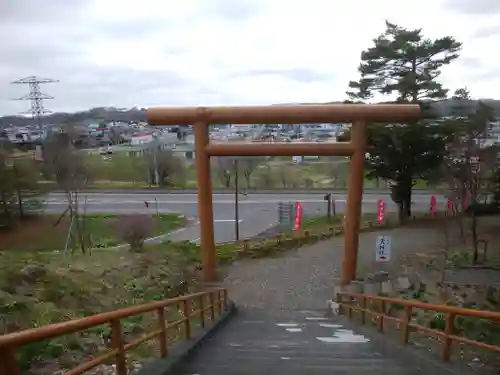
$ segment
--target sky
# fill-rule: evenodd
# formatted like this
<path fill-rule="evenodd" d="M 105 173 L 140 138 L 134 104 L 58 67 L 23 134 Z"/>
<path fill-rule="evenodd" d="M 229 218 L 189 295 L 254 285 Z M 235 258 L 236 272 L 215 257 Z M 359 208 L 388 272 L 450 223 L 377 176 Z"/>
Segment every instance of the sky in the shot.
<path fill-rule="evenodd" d="M 322 102 L 344 100 L 349 80 L 357 79 L 361 51 L 372 45 L 372 39 L 384 31 L 386 20 L 408 28 L 422 28 L 424 36 L 431 38 L 453 36 L 464 44 L 460 59 L 444 69 L 440 81 L 448 88 L 468 87 L 473 97 L 499 99 L 500 75 L 500 0 L 421 0 L 414 2 L 395 0 L 210 0 L 8 0 L 0 2 L 0 31 L 3 36 L 0 58 L 0 115 L 16 114 L 29 108 L 29 102 L 10 100 L 28 93 L 28 85 L 14 85 L 12 81 L 31 75 L 55 79 L 60 82 L 43 85 L 42 90 L 55 98 L 44 103 L 46 107 L 55 111 L 78 111 L 94 107 L 111 106 L 120 108 L 160 106 L 209 105 L 243 105 Z"/>

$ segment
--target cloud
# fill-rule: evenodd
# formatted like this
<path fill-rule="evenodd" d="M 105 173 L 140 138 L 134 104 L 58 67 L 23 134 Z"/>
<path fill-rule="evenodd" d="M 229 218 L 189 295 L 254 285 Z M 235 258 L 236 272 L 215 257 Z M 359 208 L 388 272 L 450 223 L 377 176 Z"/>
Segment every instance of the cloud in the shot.
<path fill-rule="evenodd" d="M 56 98 L 45 105 L 52 110 L 81 110 L 95 106 L 144 107 L 155 105 L 229 105 L 335 101 L 344 99 L 348 81 L 358 77 L 357 68 L 362 50 L 370 46 L 373 38 L 383 31 L 385 19 L 409 28 L 422 28 L 425 35 L 432 38 L 453 35 L 465 45 L 460 59 L 444 69 L 441 80 L 450 90 L 467 85 L 474 96 L 493 97 L 500 82 L 495 74 L 499 58 L 493 47 L 500 42 L 496 1 L 488 4 L 484 1 L 421 0 L 409 13 L 407 4 L 394 0 L 365 1 L 293 0 L 142 0 L 139 6 L 136 0 L 50 0 L 40 6 L 37 0 L 0 2 L 0 34 L 2 38 L 2 53 L 0 57 L 0 114 L 12 114 L 29 109 L 29 103 L 9 100 L 26 94 L 29 87 L 9 84 L 14 80 L 32 75 L 58 79 L 59 83 L 43 86 L 42 90 Z"/>
<path fill-rule="evenodd" d="M 468 0 L 446 0 L 446 6 L 459 12 L 468 15 L 483 15 L 500 14 L 500 2 L 493 0 L 476 0 L 472 1 Z"/>
<path fill-rule="evenodd" d="M 480 28 L 474 33 L 474 37 L 477 38 L 486 38 L 498 36 L 500 35 L 500 25 L 494 25 L 496 26 L 491 26 Z"/>

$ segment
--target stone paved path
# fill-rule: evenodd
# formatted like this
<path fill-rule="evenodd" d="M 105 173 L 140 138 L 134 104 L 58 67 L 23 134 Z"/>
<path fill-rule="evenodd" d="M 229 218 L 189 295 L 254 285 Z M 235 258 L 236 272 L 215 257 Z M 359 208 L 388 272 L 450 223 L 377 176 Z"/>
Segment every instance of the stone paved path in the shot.
<path fill-rule="evenodd" d="M 343 317 L 327 316 L 326 301 L 333 297 L 334 278 L 339 276 L 341 253 L 343 238 L 334 238 L 284 254 L 280 258 L 241 261 L 231 266 L 224 283 L 238 308 L 238 314 L 227 326 L 203 344 L 203 349 L 197 351 L 176 370 L 175 375 L 202 374 L 211 375 L 227 373 L 238 375 L 257 374 L 268 375 L 280 373 L 293 374 L 315 374 L 319 375 L 335 373 L 350 375 L 359 375 L 371 372 L 375 374 L 464 374 L 426 357 L 422 357 L 408 346 L 403 346 L 366 328 L 348 321 Z M 385 232 L 392 236 L 394 257 L 437 244 L 440 239 L 439 231 L 428 228 L 401 228 Z M 380 233 L 363 233 L 360 238 L 359 259 L 360 268 L 375 259 L 375 240 Z"/>
<path fill-rule="evenodd" d="M 231 297 L 239 307 L 249 307 L 276 311 L 296 309 L 320 309 L 326 307 L 326 301 L 333 298 L 333 279 L 339 277 L 341 265 L 341 253 L 343 246 L 343 238 L 337 237 L 285 253 L 281 257 L 252 260 L 244 260 L 231 266 L 223 283 L 228 289 Z M 376 237 L 381 234 L 391 235 L 393 258 L 413 251 L 418 251 L 427 246 L 436 246 L 441 240 L 439 230 L 431 228 L 423 228 L 407 227 L 387 231 L 366 233 L 361 233 L 358 257 L 358 268 L 369 263 L 374 263 Z"/>
<path fill-rule="evenodd" d="M 382 336 L 371 337 L 362 332 L 362 328 L 353 325 L 343 319 L 325 317 L 324 312 L 312 311 L 294 311 L 273 315 L 266 311 L 254 309 L 246 309 L 241 311 L 218 333 L 203 343 L 203 348 L 182 364 L 177 370 L 176 375 L 191 375 L 195 374 L 212 375 L 228 374 L 237 375 L 274 375 L 279 374 L 302 375 L 322 375 L 333 374 L 360 375 L 369 373 L 391 375 L 418 375 L 422 374 L 433 375 L 452 374 L 433 362 L 423 361 L 395 343 L 384 340 Z"/>

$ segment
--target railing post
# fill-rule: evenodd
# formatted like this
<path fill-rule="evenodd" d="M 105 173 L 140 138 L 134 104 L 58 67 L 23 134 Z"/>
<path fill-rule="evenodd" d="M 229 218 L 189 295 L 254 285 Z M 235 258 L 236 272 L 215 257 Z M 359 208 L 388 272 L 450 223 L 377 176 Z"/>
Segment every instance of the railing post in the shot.
<path fill-rule="evenodd" d="M 111 343 L 111 347 L 117 351 L 115 358 L 116 370 L 116 375 L 127 375 L 126 355 L 125 353 L 122 336 L 121 328 L 121 324 L 119 319 L 115 319 L 110 322 L 112 331 Z"/>
<path fill-rule="evenodd" d="M 228 310 L 229 306 L 228 297 L 228 293 L 227 289 L 224 289 L 223 293 L 224 295 L 224 309 L 227 310 Z"/>
<path fill-rule="evenodd" d="M 223 312 L 222 305 L 222 301 L 221 292 L 219 289 L 217 292 L 217 298 L 218 314 L 220 317 L 222 314 L 222 310 Z"/>
<path fill-rule="evenodd" d="M 185 336 L 187 340 L 191 338 L 191 330 L 190 311 L 190 300 L 186 298 L 186 299 L 183 300 L 183 313 L 185 321 Z"/>
<path fill-rule="evenodd" d="M 405 305 L 404 308 L 404 313 L 402 329 L 402 342 L 404 345 L 408 344 L 409 338 L 410 329 L 409 325 L 411 321 L 412 309 L 412 307 L 410 306 Z"/>
<path fill-rule="evenodd" d="M 0 348 L 0 375 L 21 375 L 20 367 L 16 357 L 16 348 L 11 346 L 7 346 Z"/>
<path fill-rule="evenodd" d="M 206 296 L 202 295 L 199 298 L 200 319 L 200 321 L 201 328 L 204 328 L 205 326 L 205 321 L 204 298 Z"/>
<path fill-rule="evenodd" d="M 378 329 L 379 332 L 382 333 L 384 332 L 384 317 L 386 308 L 385 303 L 385 301 L 381 300 L 380 303 L 380 313 L 378 317 L 377 325 Z"/>
<path fill-rule="evenodd" d="M 445 334 L 444 341 L 443 339 L 441 350 L 441 359 L 444 361 L 450 361 L 451 351 L 452 340 L 449 336 L 453 334 L 455 315 L 454 313 L 448 313 L 448 315 L 446 319 L 444 332 Z"/>
<path fill-rule="evenodd" d="M 215 312 L 214 299 L 213 292 L 209 292 L 209 296 L 210 310 L 210 317 L 212 324 L 215 319 Z"/>
<path fill-rule="evenodd" d="M 159 338 L 160 350 L 160 356 L 163 358 L 168 356 L 168 344 L 167 335 L 168 333 L 166 328 L 165 317 L 165 311 L 164 307 L 162 307 L 157 310 L 159 322 L 160 330 L 161 328 L 161 333 Z"/>
<path fill-rule="evenodd" d="M 365 296 L 363 296 L 361 302 L 361 309 L 362 307 L 361 316 L 361 324 L 363 324 L 363 326 L 366 322 L 366 312 L 365 312 L 367 304 L 367 301 Z"/>

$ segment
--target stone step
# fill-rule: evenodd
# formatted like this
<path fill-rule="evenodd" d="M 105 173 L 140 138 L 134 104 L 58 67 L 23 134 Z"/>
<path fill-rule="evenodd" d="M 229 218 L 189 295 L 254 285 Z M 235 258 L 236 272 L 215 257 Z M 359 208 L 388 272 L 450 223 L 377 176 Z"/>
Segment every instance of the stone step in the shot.
<path fill-rule="evenodd" d="M 333 374 L 359 375 L 368 373 L 389 375 L 396 374 L 416 374 L 418 369 L 408 365 L 408 363 L 395 361 L 382 355 L 368 338 L 347 327 L 337 318 L 326 317 L 326 312 L 310 311 L 293 311 L 279 314 L 267 313 L 263 311 L 242 311 L 229 324 L 214 336 L 204 341 L 200 349 L 181 365 L 176 373 L 180 375 L 217 375 L 221 374 L 244 375 L 257 374 L 261 375 L 294 374 Z"/>

